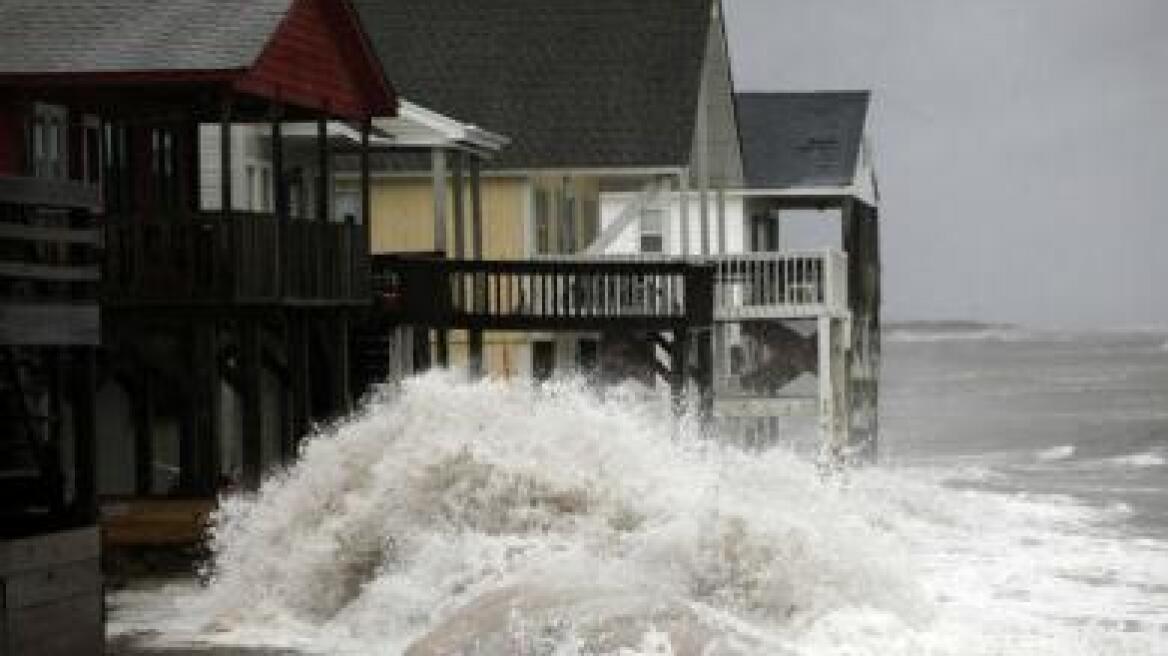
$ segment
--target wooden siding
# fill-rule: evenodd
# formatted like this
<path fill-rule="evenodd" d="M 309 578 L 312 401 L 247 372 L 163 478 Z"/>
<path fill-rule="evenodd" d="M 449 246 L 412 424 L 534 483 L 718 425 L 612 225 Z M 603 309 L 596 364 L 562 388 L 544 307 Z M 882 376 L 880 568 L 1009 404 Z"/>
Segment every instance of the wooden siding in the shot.
<path fill-rule="evenodd" d="M 24 654 L 42 654 L 46 656 L 100 653 L 103 641 L 101 576 L 99 562 L 100 547 L 96 526 L 0 542 L 0 656 L 16 656 Z"/>
<path fill-rule="evenodd" d="M 350 15 L 342 3 L 322 0 L 295 0 L 292 8 L 250 72 L 235 83 L 238 89 L 355 119 L 373 115 L 391 115 L 395 113 L 392 98 L 383 81 L 379 66 L 361 42 L 362 38 L 349 23 Z"/>
<path fill-rule="evenodd" d="M 433 196 L 431 180 L 394 178 L 373 181 L 373 253 L 433 250 Z M 491 259 L 519 259 L 526 255 L 524 220 L 527 202 L 528 184 L 521 178 L 483 178 L 482 183 L 484 257 Z M 526 333 L 489 331 L 484 336 L 484 371 L 490 376 L 508 377 L 528 374 L 529 356 L 526 351 L 529 339 Z M 449 358 L 452 366 L 465 366 L 467 359 L 467 337 L 465 331 L 451 331 L 449 338 Z M 448 194 L 446 244 L 453 244 L 453 203 Z M 470 224 L 468 204 L 467 211 L 468 245 Z"/>
<path fill-rule="evenodd" d="M 23 173 L 24 166 L 23 133 L 23 127 L 20 114 L 14 106 L 6 106 L 0 105 L 0 176 L 5 175 L 15 176 Z"/>
<path fill-rule="evenodd" d="M 374 181 L 372 192 L 373 217 L 372 234 L 374 253 L 408 252 L 425 252 L 434 250 L 433 229 L 434 204 L 431 182 L 427 179 L 383 179 Z M 482 184 L 483 220 L 483 255 L 485 259 L 517 259 L 525 256 L 524 218 L 527 187 L 523 180 L 516 178 L 501 179 L 483 179 Z M 448 194 L 446 244 L 454 244 L 452 195 Z M 466 212 L 467 244 L 471 244 L 470 233 L 471 225 L 468 193 Z"/>

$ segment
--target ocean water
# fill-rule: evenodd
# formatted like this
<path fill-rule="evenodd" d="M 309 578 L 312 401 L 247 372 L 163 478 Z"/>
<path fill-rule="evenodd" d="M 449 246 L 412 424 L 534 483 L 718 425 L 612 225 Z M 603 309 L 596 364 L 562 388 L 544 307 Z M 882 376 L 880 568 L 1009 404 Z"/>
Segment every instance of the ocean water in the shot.
<path fill-rule="evenodd" d="M 832 473 L 785 447 L 747 454 L 669 414 L 667 399 L 635 387 L 606 390 L 602 396 L 571 380 L 538 389 L 522 382 L 468 381 L 456 372 L 429 373 L 370 403 L 356 416 L 309 441 L 297 464 L 266 481 L 259 494 L 226 500 L 213 528 L 207 583 L 178 582 L 123 591 L 110 598 L 111 632 L 158 644 L 209 650 L 256 646 L 326 654 L 514 654 L 642 656 L 648 654 L 966 655 L 999 654 L 1168 654 L 1168 353 L 1162 333 L 1066 335 L 992 329 L 975 333 L 895 331 L 885 340 L 882 465 Z"/>

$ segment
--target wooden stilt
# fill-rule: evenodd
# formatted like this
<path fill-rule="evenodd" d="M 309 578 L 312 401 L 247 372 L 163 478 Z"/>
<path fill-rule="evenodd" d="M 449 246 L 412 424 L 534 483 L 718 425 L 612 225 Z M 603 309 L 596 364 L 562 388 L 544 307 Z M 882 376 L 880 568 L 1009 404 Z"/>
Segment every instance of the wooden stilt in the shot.
<path fill-rule="evenodd" d="M 687 379 L 687 354 L 689 343 L 689 334 L 686 327 L 682 326 L 673 330 L 673 342 L 670 354 L 671 358 L 670 371 L 671 378 L 670 382 L 673 407 L 674 414 L 679 416 L 685 413 L 685 391 Z"/>
<path fill-rule="evenodd" d="M 333 413 L 338 416 L 350 413 L 353 407 L 353 400 L 351 382 L 351 364 L 349 347 L 350 332 L 349 328 L 350 324 L 347 314 L 341 312 L 334 323 L 334 327 L 336 336 L 334 370 L 335 377 L 334 392 L 334 404 Z"/>
<path fill-rule="evenodd" d="M 143 367 L 138 378 L 135 403 L 135 473 L 135 489 L 137 494 L 143 496 L 151 494 L 153 487 L 153 421 L 154 417 L 153 398 L 153 383 L 150 372 Z"/>
<path fill-rule="evenodd" d="M 97 370 L 96 349 L 89 347 L 75 349 L 75 364 L 72 378 L 73 386 L 73 410 L 75 489 L 73 504 L 75 516 L 83 523 L 91 523 L 97 520 L 97 497 L 96 474 L 97 459 L 96 428 L 97 415 L 96 406 Z"/>
<path fill-rule="evenodd" d="M 260 327 L 256 319 L 248 318 L 239 321 L 241 380 L 242 429 L 241 435 L 242 445 L 242 455 L 243 483 L 248 490 L 257 488 L 261 477 L 263 432 L 260 347 Z"/>

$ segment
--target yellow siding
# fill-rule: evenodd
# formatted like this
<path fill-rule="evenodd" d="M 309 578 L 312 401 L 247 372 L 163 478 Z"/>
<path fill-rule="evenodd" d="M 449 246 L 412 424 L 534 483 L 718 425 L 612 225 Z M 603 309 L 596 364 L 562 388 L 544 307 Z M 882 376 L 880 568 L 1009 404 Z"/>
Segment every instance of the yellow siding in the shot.
<path fill-rule="evenodd" d="M 383 178 L 374 180 L 372 193 L 373 229 L 372 250 L 376 253 L 434 251 L 433 224 L 434 206 L 431 179 Z M 525 256 L 524 218 L 527 184 L 520 178 L 483 178 L 482 185 L 484 259 L 517 259 Z M 527 337 L 522 333 L 489 332 L 484 335 L 485 370 L 489 375 L 504 377 L 527 374 L 525 352 Z M 449 353 L 451 366 L 465 366 L 467 359 L 466 337 L 463 331 L 454 331 L 449 336 Z M 452 252 L 454 243 L 452 194 L 447 195 L 447 246 Z M 471 244 L 470 190 L 465 195 L 466 250 L 469 257 Z"/>
<path fill-rule="evenodd" d="M 372 209 L 374 217 L 372 250 L 376 253 L 434 251 L 433 222 L 434 209 L 432 185 L 429 179 L 396 179 L 376 179 L 373 184 Z M 498 179 L 485 177 L 482 182 L 484 257 L 490 259 L 523 257 L 525 252 L 523 221 L 526 184 L 519 178 Z M 448 193 L 447 206 L 447 248 L 453 252 L 454 240 L 454 227 L 452 194 Z M 465 195 L 466 254 L 470 256 L 471 238 L 470 196 L 469 191 Z"/>

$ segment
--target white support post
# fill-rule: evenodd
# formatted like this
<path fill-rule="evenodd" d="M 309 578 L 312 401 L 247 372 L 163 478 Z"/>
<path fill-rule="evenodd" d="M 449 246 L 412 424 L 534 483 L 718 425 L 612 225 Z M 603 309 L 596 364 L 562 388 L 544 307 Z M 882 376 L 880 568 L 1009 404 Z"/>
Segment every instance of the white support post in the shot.
<path fill-rule="evenodd" d="M 820 316 L 818 320 L 819 421 L 820 434 L 823 447 L 822 456 L 826 464 L 834 465 L 841 464 L 847 453 L 849 435 L 847 415 L 845 364 L 846 351 L 844 345 L 846 319 Z"/>
<path fill-rule="evenodd" d="M 716 200 L 717 242 L 717 252 L 722 255 L 727 254 L 727 237 L 726 214 L 726 195 L 724 186 L 719 186 L 716 191 Z"/>

